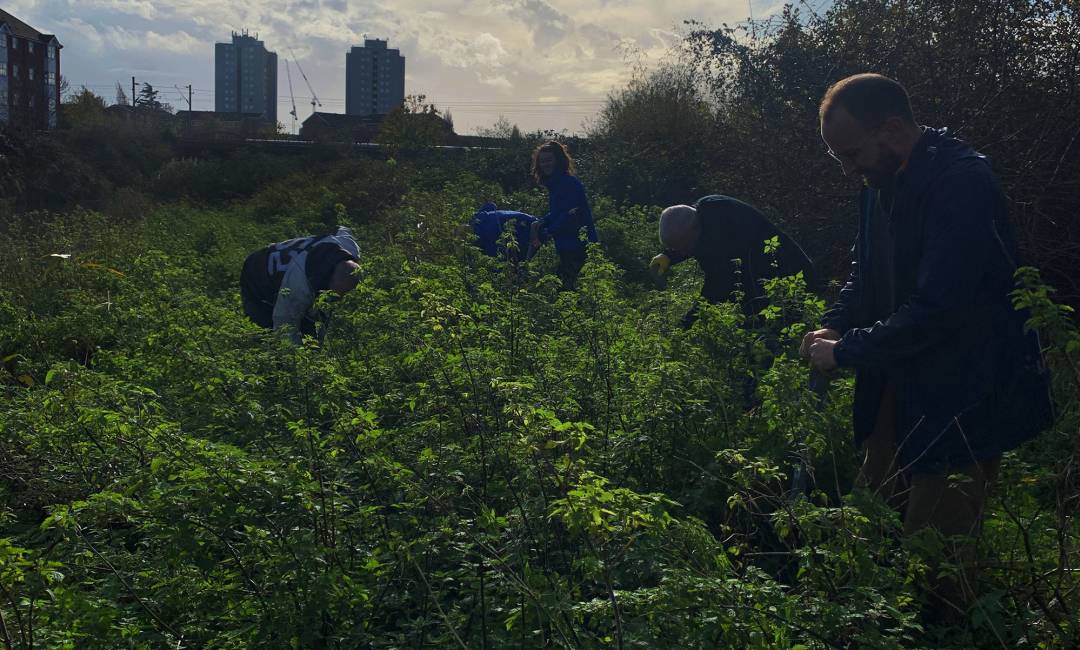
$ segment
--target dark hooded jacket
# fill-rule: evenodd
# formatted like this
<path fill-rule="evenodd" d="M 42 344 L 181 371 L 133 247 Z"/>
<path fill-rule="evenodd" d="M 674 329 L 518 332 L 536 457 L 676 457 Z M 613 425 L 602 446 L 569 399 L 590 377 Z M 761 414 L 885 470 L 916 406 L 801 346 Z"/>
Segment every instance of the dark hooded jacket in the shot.
<path fill-rule="evenodd" d="M 707 302 L 716 303 L 731 299 L 732 292 L 740 287 L 744 294 L 743 308 L 748 314 L 760 310 L 766 303 L 762 280 L 793 275 L 802 272 L 807 283 L 813 285 L 814 270 L 812 262 L 795 240 L 772 224 L 757 209 L 739 200 L 724 195 L 709 195 L 699 199 L 694 205 L 700 220 L 701 230 L 695 251 L 690 255 L 668 249 L 664 251 L 673 265 L 693 257 L 698 261 L 704 277 L 701 295 Z M 765 241 L 777 237 L 780 245 L 774 254 L 765 252 Z"/>
<path fill-rule="evenodd" d="M 891 383 L 897 394 L 896 433 L 902 469 L 910 473 L 937 471 L 996 456 L 1035 436 L 1051 419 L 1051 402 L 1036 335 L 1023 332 L 1027 313 L 1013 309 L 1010 296 L 1016 264 L 1016 249 L 1002 192 L 986 158 L 965 143 L 940 130 L 926 129 L 892 187 L 884 190 L 864 189 L 860 197 L 860 223 L 853 269 L 836 305 L 826 314 L 824 325 L 843 334 L 834 352 L 838 365 L 856 369 L 854 424 L 856 444 L 872 433 L 883 390 Z"/>

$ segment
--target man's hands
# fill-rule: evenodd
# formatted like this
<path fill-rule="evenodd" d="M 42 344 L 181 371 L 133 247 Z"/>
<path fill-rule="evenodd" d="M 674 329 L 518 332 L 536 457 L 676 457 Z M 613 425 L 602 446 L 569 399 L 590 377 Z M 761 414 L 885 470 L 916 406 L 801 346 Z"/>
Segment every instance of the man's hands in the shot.
<path fill-rule="evenodd" d="M 658 274 L 658 275 L 662 275 L 666 274 L 670 267 L 671 261 L 669 257 L 665 254 L 661 253 L 652 258 L 649 265 L 649 270 Z"/>
<path fill-rule="evenodd" d="M 806 333 L 802 341 L 799 352 L 802 358 L 809 360 L 812 367 L 823 372 L 829 372 L 837 368 L 837 363 L 835 359 L 834 349 L 840 338 L 839 332 L 831 329 L 821 329 Z"/>

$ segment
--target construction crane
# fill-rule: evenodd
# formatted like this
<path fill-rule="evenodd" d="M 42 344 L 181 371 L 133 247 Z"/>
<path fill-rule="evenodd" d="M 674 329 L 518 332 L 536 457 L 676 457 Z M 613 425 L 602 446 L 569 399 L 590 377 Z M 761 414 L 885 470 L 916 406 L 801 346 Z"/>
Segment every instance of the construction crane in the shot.
<path fill-rule="evenodd" d="M 288 62 L 288 59 L 285 59 L 289 91 L 290 92 L 291 108 L 290 114 L 292 118 L 290 133 L 294 133 L 296 130 L 296 124 L 298 117 L 291 79 L 291 74 Z"/>
<path fill-rule="evenodd" d="M 304 72 L 291 48 L 290 51 L 294 62 L 301 74 L 311 94 L 312 115 L 316 112 L 316 107 L 321 107 L 322 105 Z"/>

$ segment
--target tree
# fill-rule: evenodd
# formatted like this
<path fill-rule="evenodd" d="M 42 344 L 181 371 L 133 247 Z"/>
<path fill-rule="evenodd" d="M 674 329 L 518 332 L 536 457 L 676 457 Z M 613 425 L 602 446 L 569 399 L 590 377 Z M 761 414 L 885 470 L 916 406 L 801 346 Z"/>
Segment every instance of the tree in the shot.
<path fill-rule="evenodd" d="M 835 266 L 829 271 L 838 274 L 848 258 L 850 224 L 836 225 L 838 208 L 849 214 L 850 206 L 838 204 L 838 197 L 851 197 L 852 189 L 823 155 L 818 137 L 818 102 L 829 84 L 851 74 L 868 71 L 884 73 L 906 85 L 920 123 L 950 127 L 991 159 L 1006 192 L 1024 259 L 1040 261 L 1048 279 L 1070 302 L 1080 305 L 1080 246 L 1080 127 L 1080 65 L 1075 44 L 1080 40 L 1080 18 L 1074 0 L 1003 0 L 996 2 L 837 0 L 824 14 L 805 14 L 790 7 L 767 23 L 753 28 L 706 29 L 695 25 L 688 38 L 692 61 L 716 110 L 720 154 L 707 163 L 725 193 L 745 196 L 785 218 L 813 258 Z"/>
<path fill-rule="evenodd" d="M 664 64 L 653 70 L 638 70 L 635 77 L 626 88 L 610 95 L 588 134 L 595 147 L 592 158 L 595 162 L 592 172 L 605 190 L 616 197 L 643 204 L 656 203 L 687 203 L 710 190 L 707 186 L 707 167 L 700 161 L 714 159 L 715 143 L 715 122 L 712 110 L 701 93 L 692 69 L 677 61 Z"/>
<path fill-rule="evenodd" d="M 490 127 L 478 127 L 475 129 L 476 135 L 481 137 L 512 140 L 510 139 L 521 139 L 521 133 L 517 125 L 510 122 L 504 115 L 500 115 L 496 122 Z"/>
<path fill-rule="evenodd" d="M 160 92 L 149 83 L 144 83 L 138 95 L 134 100 L 134 107 L 139 110 L 144 117 L 152 117 L 155 121 L 159 118 L 167 117 L 173 113 L 173 108 L 170 104 L 161 102 L 158 98 Z"/>
<path fill-rule="evenodd" d="M 152 110 L 161 110 L 162 104 L 158 99 L 159 91 L 153 88 L 150 83 L 144 83 L 137 98 L 135 98 L 134 105 L 137 107 L 143 107 Z"/>
<path fill-rule="evenodd" d="M 116 85 L 116 89 L 115 104 L 121 106 L 129 106 L 129 100 L 127 95 L 121 83 L 117 81 Z"/>
<path fill-rule="evenodd" d="M 97 126 L 103 123 L 105 115 L 106 102 L 104 98 L 97 95 L 83 85 L 80 92 L 68 95 L 61 107 L 62 121 L 66 127 L 80 127 Z"/>
<path fill-rule="evenodd" d="M 426 103 L 426 95 L 409 95 L 403 104 L 389 113 L 383 121 L 376 139 L 378 143 L 390 146 L 394 151 L 417 151 L 428 147 L 440 145 L 453 133 L 451 125 L 442 117 L 434 104 Z"/>

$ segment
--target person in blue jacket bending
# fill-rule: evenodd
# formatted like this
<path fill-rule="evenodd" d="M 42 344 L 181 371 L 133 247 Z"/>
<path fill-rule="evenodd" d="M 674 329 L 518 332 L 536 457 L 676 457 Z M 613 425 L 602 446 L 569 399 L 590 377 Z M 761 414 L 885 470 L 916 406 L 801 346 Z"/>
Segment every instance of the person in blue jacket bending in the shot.
<path fill-rule="evenodd" d="M 494 203 L 488 202 L 473 216 L 470 225 L 476 237 L 476 245 L 487 255 L 493 257 L 502 256 L 514 263 L 527 258 L 531 239 L 531 226 L 538 220 L 534 216 L 521 212 L 506 210 L 498 210 Z M 507 223 L 512 224 L 516 250 L 499 249 L 499 239 Z"/>
<path fill-rule="evenodd" d="M 556 141 L 548 141 L 538 147 L 533 153 L 531 175 L 536 182 L 545 186 L 549 193 L 549 211 L 533 225 L 532 246 L 537 247 L 549 238 L 553 240 L 560 261 L 557 272 L 565 290 L 573 290 L 578 275 L 586 260 L 586 243 L 580 238 L 580 231 L 584 227 L 589 243 L 598 241 L 591 210 L 582 184 L 576 176 L 573 161 L 564 145 Z"/>

